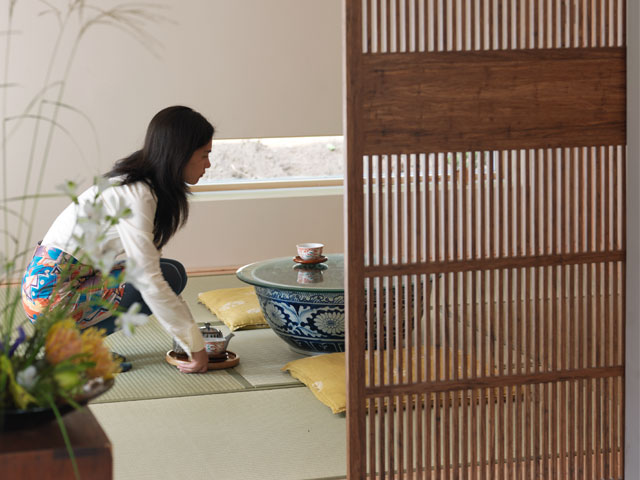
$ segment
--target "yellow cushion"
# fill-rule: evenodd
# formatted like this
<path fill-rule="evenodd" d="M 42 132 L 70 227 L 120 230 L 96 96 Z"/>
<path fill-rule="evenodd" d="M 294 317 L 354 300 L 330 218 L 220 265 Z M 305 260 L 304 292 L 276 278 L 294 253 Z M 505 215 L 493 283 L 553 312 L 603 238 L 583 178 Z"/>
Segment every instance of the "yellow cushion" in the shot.
<path fill-rule="evenodd" d="M 346 384 L 345 353 L 333 353 L 303 358 L 288 363 L 281 369 L 284 371 L 288 370 L 291 375 L 306 385 L 320 401 L 329 407 L 333 413 L 340 413 L 346 411 Z M 435 380 L 435 357 L 439 356 L 441 377 L 445 371 L 444 356 L 445 351 L 441 348 L 430 347 L 431 365 L 430 380 Z M 388 355 L 386 350 L 383 354 L 383 382 L 388 383 L 387 361 Z M 379 381 L 379 371 L 378 352 L 374 352 L 374 378 Z M 458 372 L 461 377 L 463 369 L 463 352 L 458 349 Z M 404 366 L 406 359 L 406 351 L 402 350 L 402 358 L 403 367 L 401 370 L 403 375 L 407 375 L 407 370 Z M 449 348 L 449 365 L 453 370 L 453 351 Z M 413 375 L 414 381 L 417 372 L 414 351 L 413 356 Z M 398 383 L 397 373 L 397 367 L 393 368 L 393 383 Z M 365 357 L 365 377 L 368 378 L 368 355 Z M 419 364 L 424 373 L 424 351 Z M 396 362 L 396 350 L 390 352 Z M 476 368 L 480 370 L 480 363 L 476 362 Z M 469 373 L 473 372 L 469 361 Z M 408 381 L 407 377 L 403 378 L 401 383 Z"/>
<path fill-rule="evenodd" d="M 240 329 L 263 328 L 267 328 L 268 325 L 261 311 L 258 299 L 253 287 L 242 287 L 238 288 L 219 289 L 201 293 L 198 296 L 199 302 L 203 304 L 214 314 L 232 331 Z"/>
<path fill-rule="evenodd" d="M 340 413 L 346 411 L 346 396 L 345 353 L 332 353 L 303 358 L 288 363 L 281 369 L 284 371 L 289 370 L 290 375 L 299 380 L 306 385 L 321 402 L 331 408 L 333 413 Z"/>

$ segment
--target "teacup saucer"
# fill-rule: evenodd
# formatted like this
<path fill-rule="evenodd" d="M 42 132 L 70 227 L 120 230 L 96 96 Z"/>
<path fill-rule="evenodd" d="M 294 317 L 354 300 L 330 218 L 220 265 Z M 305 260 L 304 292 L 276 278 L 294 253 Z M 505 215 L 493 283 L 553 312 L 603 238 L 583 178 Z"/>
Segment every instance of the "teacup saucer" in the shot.
<path fill-rule="evenodd" d="M 325 256 L 321 256 L 316 259 L 310 260 L 305 260 L 298 256 L 294 257 L 292 261 L 302 264 L 316 264 L 325 262 L 329 259 Z"/>

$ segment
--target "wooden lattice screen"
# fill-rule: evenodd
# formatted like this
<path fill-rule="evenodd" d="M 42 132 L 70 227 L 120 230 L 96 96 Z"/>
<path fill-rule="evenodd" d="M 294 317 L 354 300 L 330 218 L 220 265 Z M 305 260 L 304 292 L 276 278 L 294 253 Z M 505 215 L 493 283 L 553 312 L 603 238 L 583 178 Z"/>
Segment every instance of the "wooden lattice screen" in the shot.
<path fill-rule="evenodd" d="M 624 368 L 625 0 L 345 0 L 347 185 L 346 206 L 348 441 L 349 478 L 483 478 L 490 479 L 623 478 Z"/>

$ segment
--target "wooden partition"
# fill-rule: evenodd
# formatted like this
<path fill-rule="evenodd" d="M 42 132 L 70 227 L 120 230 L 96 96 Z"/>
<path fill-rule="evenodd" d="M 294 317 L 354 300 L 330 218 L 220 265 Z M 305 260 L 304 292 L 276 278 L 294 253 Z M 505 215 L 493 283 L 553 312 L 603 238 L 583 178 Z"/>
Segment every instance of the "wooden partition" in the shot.
<path fill-rule="evenodd" d="M 347 148 L 346 201 L 348 478 L 581 479 L 622 478 L 624 434 L 625 82 L 625 2 L 621 0 L 345 0 L 345 125 Z"/>

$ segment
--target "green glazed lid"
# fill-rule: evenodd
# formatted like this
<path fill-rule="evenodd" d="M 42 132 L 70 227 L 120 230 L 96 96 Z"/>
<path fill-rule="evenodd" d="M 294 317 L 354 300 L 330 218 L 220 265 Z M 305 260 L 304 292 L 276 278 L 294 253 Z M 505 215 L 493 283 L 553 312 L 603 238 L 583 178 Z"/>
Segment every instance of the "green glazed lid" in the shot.
<path fill-rule="evenodd" d="M 236 272 L 237 278 L 251 285 L 269 288 L 275 288 L 302 291 L 333 292 L 344 292 L 344 254 L 327 254 L 325 262 L 314 264 L 304 264 L 295 262 L 293 257 L 285 257 L 267 260 L 250 264 L 242 267 Z"/>

